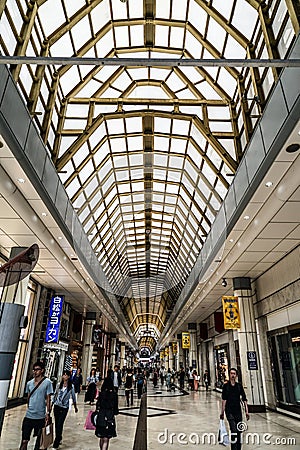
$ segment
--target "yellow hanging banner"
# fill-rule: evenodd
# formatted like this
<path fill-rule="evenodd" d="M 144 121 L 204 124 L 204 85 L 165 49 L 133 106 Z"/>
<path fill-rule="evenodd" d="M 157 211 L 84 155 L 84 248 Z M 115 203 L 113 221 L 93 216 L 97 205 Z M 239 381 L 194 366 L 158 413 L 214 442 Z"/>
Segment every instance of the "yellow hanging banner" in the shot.
<path fill-rule="evenodd" d="M 185 349 L 189 349 L 190 347 L 190 333 L 186 332 L 182 332 L 182 348 Z"/>
<path fill-rule="evenodd" d="M 224 328 L 227 329 L 239 329 L 240 327 L 240 317 L 238 301 L 238 297 L 230 296 L 223 296 L 222 299 L 223 308 L 224 324 Z"/>
<path fill-rule="evenodd" d="M 165 357 L 168 357 L 169 355 L 169 347 L 166 347 L 164 351 Z"/>
<path fill-rule="evenodd" d="M 172 342 L 172 350 L 173 354 L 177 354 L 178 350 L 178 346 L 177 342 Z"/>
<path fill-rule="evenodd" d="M 163 360 L 164 358 L 164 350 L 160 351 L 160 359 Z"/>

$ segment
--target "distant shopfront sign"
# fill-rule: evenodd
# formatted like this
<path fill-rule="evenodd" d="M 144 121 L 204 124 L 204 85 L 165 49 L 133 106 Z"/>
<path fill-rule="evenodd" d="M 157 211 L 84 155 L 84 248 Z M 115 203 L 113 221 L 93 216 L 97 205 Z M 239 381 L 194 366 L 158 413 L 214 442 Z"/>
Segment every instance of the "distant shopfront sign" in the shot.
<path fill-rule="evenodd" d="M 61 319 L 63 308 L 64 296 L 55 295 L 51 299 L 50 308 L 47 326 L 46 330 L 46 334 L 45 343 L 57 343 L 59 340 L 59 334 Z"/>

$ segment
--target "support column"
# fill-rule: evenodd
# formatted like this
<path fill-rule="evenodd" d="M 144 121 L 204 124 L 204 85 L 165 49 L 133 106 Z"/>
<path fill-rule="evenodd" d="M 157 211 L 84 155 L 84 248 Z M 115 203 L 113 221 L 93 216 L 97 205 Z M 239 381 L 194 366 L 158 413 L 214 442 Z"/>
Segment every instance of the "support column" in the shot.
<path fill-rule="evenodd" d="M 208 347 L 209 361 L 209 366 L 208 368 L 210 377 L 211 387 L 211 388 L 215 388 L 216 384 L 216 367 L 215 363 L 214 346 L 214 341 L 210 341 L 207 343 Z"/>
<path fill-rule="evenodd" d="M 259 353 L 257 336 L 255 322 L 252 291 L 250 278 L 244 277 L 233 278 L 234 295 L 238 297 L 239 301 L 240 317 L 241 327 L 238 331 L 241 365 L 243 369 L 242 375 L 243 383 L 249 406 L 249 412 L 260 412 L 265 410 L 265 404 L 262 385 L 262 379 L 261 368 L 259 360 Z"/>
<path fill-rule="evenodd" d="M 113 368 L 116 364 L 116 336 L 115 334 L 111 334 L 111 349 L 110 362 L 109 366 Z"/>
<path fill-rule="evenodd" d="M 18 283 L 14 281 L 12 285 L 4 287 L 1 297 L 0 312 L 0 435 L 1 435 L 8 395 L 9 387 L 13 370 L 14 363 L 19 341 L 20 333 L 21 328 L 27 327 L 27 322 L 24 316 L 26 295 L 29 277 L 28 276 Z M 10 259 L 14 258 L 27 248 L 15 247 L 11 249 Z M 10 273 L 8 268 L 6 284 L 10 284 Z M 14 278 L 16 273 L 11 272 Z"/>
<path fill-rule="evenodd" d="M 173 357 L 173 353 L 172 342 L 169 342 L 169 364 L 168 364 L 170 369 L 172 370 L 174 365 Z"/>
<path fill-rule="evenodd" d="M 197 369 L 197 351 L 196 338 L 196 334 L 197 324 L 195 323 L 188 323 L 188 331 L 190 334 L 190 340 L 189 359 L 189 367 L 192 367 Z"/>
<path fill-rule="evenodd" d="M 120 369 L 122 369 L 125 365 L 125 343 L 121 342 L 120 345 Z"/>
<path fill-rule="evenodd" d="M 235 368 L 237 367 L 236 350 L 234 339 L 234 331 L 232 330 L 228 330 L 228 334 L 229 352 L 229 356 L 230 366 Z"/>
<path fill-rule="evenodd" d="M 184 355 L 182 347 L 182 336 L 181 334 L 177 334 L 178 344 L 177 362 L 177 365 L 176 370 L 179 371 L 180 367 L 180 363 L 182 363 L 182 367 L 186 368 L 185 367 Z"/>
<path fill-rule="evenodd" d="M 92 335 L 93 327 L 96 323 L 96 313 L 89 312 L 91 313 L 87 313 L 86 318 L 84 325 L 83 349 L 82 359 L 82 363 L 81 367 L 82 369 L 83 383 L 85 386 L 88 375 L 89 376 L 92 364 L 92 356 L 93 352 Z"/>
<path fill-rule="evenodd" d="M 260 353 L 260 363 L 262 370 L 262 376 L 265 401 L 266 406 L 274 410 L 276 409 L 276 398 L 274 390 L 274 381 L 272 372 L 271 368 L 271 364 L 269 346 L 267 335 L 268 329 L 267 317 L 261 317 L 257 320 L 258 340 L 259 347 Z"/>

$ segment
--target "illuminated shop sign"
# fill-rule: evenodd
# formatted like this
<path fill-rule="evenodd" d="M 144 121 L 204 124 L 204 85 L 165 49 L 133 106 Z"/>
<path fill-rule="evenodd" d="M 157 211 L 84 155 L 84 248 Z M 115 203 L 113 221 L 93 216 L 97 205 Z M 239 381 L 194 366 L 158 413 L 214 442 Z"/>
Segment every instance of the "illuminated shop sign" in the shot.
<path fill-rule="evenodd" d="M 55 343 L 59 341 L 59 332 L 63 307 L 64 296 L 59 296 L 57 295 L 52 297 L 50 305 L 50 309 L 49 314 L 47 325 L 45 343 Z"/>

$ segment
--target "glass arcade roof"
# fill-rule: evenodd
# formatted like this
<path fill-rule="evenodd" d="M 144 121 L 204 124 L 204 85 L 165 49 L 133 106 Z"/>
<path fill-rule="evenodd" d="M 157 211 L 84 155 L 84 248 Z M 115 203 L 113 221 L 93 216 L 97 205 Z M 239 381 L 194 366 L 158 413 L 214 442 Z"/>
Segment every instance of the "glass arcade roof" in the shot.
<path fill-rule="evenodd" d="M 141 347 L 153 348 L 162 331 L 199 254 L 229 187 L 255 125 L 262 113 L 269 92 L 278 75 L 278 68 L 189 67 L 170 67 L 167 59 L 234 58 L 284 58 L 299 26 L 291 1 L 288 9 L 285 1 L 236 0 L 232 2 L 220 0 L 130 0 L 123 2 L 116 0 L 9 0 L 2 2 L 0 50 L 3 55 L 115 58 L 159 58 L 166 63 L 162 66 L 141 67 L 136 65 L 101 66 L 73 65 L 56 66 L 18 65 L 10 69 L 34 118 L 63 183 L 131 328 Z"/>

